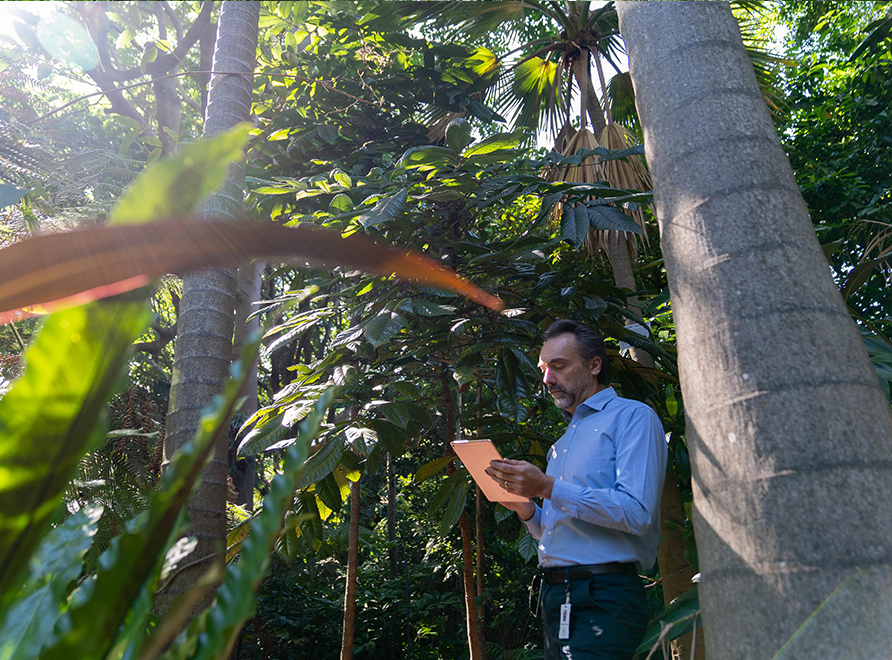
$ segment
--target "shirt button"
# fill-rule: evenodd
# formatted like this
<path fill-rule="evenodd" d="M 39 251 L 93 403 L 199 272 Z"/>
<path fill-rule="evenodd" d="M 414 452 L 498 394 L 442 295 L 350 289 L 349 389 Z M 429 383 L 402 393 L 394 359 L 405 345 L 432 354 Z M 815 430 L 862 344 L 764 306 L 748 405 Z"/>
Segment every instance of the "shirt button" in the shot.
<path fill-rule="evenodd" d="M 566 512 L 566 507 L 562 507 L 562 511 L 565 512 Z"/>
<path fill-rule="evenodd" d="M 577 425 L 578 424 L 573 424 L 572 427 L 573 428 L 575 429 Z"/>
<path fill-rule="evenodd" d="M 548 533 L 549 537 L 550 535 L 551 537 L 552 533 L 550 530 Z"/>
<path fill-rule="evenodd" d="M 563 476 L 562 477 L 561 475 L 560 480 L 563 480 Z"/>
<path fill-rule="evenodd" d="M 563 452 L 566 453 L 567 451 L 567 449 L 563 449 Z"/>

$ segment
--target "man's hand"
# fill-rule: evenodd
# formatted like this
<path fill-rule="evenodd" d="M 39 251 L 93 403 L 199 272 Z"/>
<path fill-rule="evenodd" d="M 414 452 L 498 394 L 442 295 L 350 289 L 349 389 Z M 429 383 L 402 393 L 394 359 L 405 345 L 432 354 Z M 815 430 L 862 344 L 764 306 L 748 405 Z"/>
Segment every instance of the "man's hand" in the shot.
<path fill-rule="evenodd" d="M 555 478 L 546 475 L 538 468 L 529 462 L 506 459 L 492 461 L 486 472 L 506 490 L 513 494 L 530 498 L 535 497 L 550 499 Z"/>

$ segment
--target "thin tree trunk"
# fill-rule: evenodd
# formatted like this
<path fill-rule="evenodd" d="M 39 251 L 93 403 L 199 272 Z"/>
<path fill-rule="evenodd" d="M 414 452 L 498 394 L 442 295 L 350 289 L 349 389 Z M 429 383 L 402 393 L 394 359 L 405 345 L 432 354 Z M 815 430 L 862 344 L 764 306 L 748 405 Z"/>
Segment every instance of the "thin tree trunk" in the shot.
<path fill-rule="evenodd" d="M 350 516 L 345 601 L 342 630 L 342 638 L 340 660 L 352 660 L 353 654 L 356 602 L 360 506 L 360 486 L 358 480 L 351 483 L 350 510 Z"/>
<path fill-rule="evenodd" d="M 478 631 L 474 575 L 474 556 L 471 538 L 470 526 L 468 522 L 466 512 L 463 511 L 459 519 L 459 523 L 462 545 L 462 579 L 464 591 L 467 636 L 469 647 L 470 660 L 480 660 L 480 644 Z M 442 394 L 443 404 L 446 415 L 446 451 L 450 453 L 451 449 L 448 443 L 456 437 L 455 410 L 449 387 L 449 376 L 445 369 L 441 375 Z M 454 469 L 451 463 L 448 471 L 450 475 Z"/>
<path fill-rule="evenodd" d="M 851 575 L 864 570 L 858 594 L 846 594 L 845 605 L 795 641 L 801 650 L 794 657 L 816 657 L 845 648 L 851 657 L 888 657 L 892 619 L 892 415 L 862 341 L 834 283 L 727 2 L 619 2 L 618 10 L 627 45 L 647 156 L 655 186 L 662 245 L 672 297 L 694 485 L 694 518 L 701 572 L 700 594 L 709 658 L 771 658 L 821 604 Z"/>
<path fill-rule="evenodd" d="M 396 496 L 394 456 L 388 452 L 387 457 L 387 491 L 388 495 L 387 512 L 387 518 L 388 540 L 390 544 L 389 554 L 391 574 L 397 576 L 399 568 L 397 561 L 396 532 Z"/>
<path fill-rule="evenodd" d="M 476 549 L 476 579 L 477 597 L 479 601 L 477 616 L 478 624 L 478 633 L 481 659 L 486 660 L 488 654 L 486 643 L 485 590 L 485 554 L 483 508 L 483 495 L 479 487 L 475 485 L 475 521 L 476 527 L 475 531 Z M 483 417 L 482 404 L 482 382 L 478 378 L 477 385 L 476 400 L 477 410 L 476 415 L 479 420 Z M 482 438 L 482 430 L 478 426 L 477 436 Z"/>
<path fill-rule="evenodd" d="M 232 349 L 235 276 L 231 270 L 211 270 L 185 274 L 181 301 L 169 409 L 164 447 L 165 463 L 185 443 L 192 439 L 198 426 L 199 413 L 222 388 L 228 373 Z M 224 2 L 221 13 L 214 60 L 215 69 L 223 71 L 244 71 L 246 75 L 222 75 L 212 78 L 205 128 L 205 136 L 214 135 L 249 117 L 260 6 L 256 3 Z M 193 555 L 199 561 L 176 575 L 157 601 L 156 607 L 163 614 L 177 596 L 188 589 L 207 569 L 207 561 L 222 561 L 226 532 L 225 504 L 227 492 L 228 438 L 223 434 L 216 442 L 214 456 L 202 475 L 201 485 L 188 504 L 192 535 L 199 540 Z M 240 164 L 232 167 L 221 191 L 209 197 L 200 209 L 202 217 L 237 217 L 243 210 L 244 166 Z"/>
<path fill-rule="evenodd" d="M 236 280 L 237 284 L 235 303 L 235 314 L 233 352 L 232 360 L 239 359 L 248 337 L 260 330 L 259 319 L 255 317 L 249 320 L 248 318 L 256 309 L 255 302 L 262 299 L 262 277 L 264 266 L 263 262 L 256 261 L 239 268 Z M 235 461 L 235 452 L 231 450 L 231 462 L 235 462 L 236 472 L 239 478 L 233 478 L 237 494 L 236 503 L 245 506 L 249 511 L 253 509 L 253 498 L 256 476 L 256 459 L 252 456 Z M 258 407 L 258 387 L 257 360 L 256 356 L 251 365 L 242 393 L 246 400 L 240 411 L 246 419 L 255 413 Z"/>

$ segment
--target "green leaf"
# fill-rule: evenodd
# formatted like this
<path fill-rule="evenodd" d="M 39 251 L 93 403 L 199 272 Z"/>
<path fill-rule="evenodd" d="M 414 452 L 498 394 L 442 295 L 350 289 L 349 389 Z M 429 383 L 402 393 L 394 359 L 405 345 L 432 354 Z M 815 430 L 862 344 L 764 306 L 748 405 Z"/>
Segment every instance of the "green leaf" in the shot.
<path fill-rule="evenodd" d="M 521 399 L 528 399 L 530 395 L 527 381 L 523 374 L 519 363 L 512 351 L 503 349 L 496 370 L 496 379 L 497 405 L 500 412 L 510 418 L 522 422 L 528 414 L 526 407 L 522 404 Z"/>
<path fill-rule="evenodd" d="M 449 148 L 457 155 L 471 142 L 471 124 L 465 118 L 456 118 L 449 122 L 446 129 L 446 142 Z"/>
<path fill-rule="evenodd" d="M 238 445 L 237 456 L 248 456 L 266 451 L 270 446 L 279 442 L 290 432 L 290 429 L 282 424 L 286 414 L 282 413 L 257 426 L 247 433 Z"/>
<path fill-rule="evenodd" d="M 494 135 L 469 148 L 462 154 L 463 158 L 468 158 L 505 150 L 511 150 L 515 149 L 528 139 L 528 133 L 525 131 L 517 131 L 510 133 L 502 133 Z"/>
<path fill-rule="evenodd" d="M 251 125 L 247 123 L 242 123 L 209 139 L 186 145 L 174 156 L 158 163 L 143 174 L 131 185 L 112 214 L 109 224 L 139 223 L 154 219 L 177 216 L 194 212 L 202 200 L 222 185 L 229 165 L 242 157 Z"/>
<path fill-rule="evenodd" d="M 403 189 L 388 197 L 381 198 L 371 210 L 359 216 L 359 221 L 366 230 L 383 222 L 389 221 L 394 219 L 405 211 L 408 197 L 407 191 Z"/>
<path fill-rule="evenodd" d="M 507 508 L 501 504 L 496 504 L 494 512 L 494 517 L 497 523 L 500 523 L 509 518 L 513 516 L 513 511 Z"/>
<path fill-rule="evenodd" d="M 296 485 L 296 489 L 301 490 L 310 485 L 318 482 L 331 473 L 340 461 L 345 449 L 345 434 L 339 434 L 335 437 L 330 439 L 314 454 L 310 456 L 303 468 L 301 476 Z"/>
<path fill-rule="evenodd" d="M 573 246 L 577 248 L 581 246 L 587 234 L 590 225 L 589 220 L 589 215 L 585 206 L 581 205 L 574 206 L 564 205 L 561 221 L 561 237 L 570 241 Z"/>
<path fill-rule="evenodd" d="M 335 215 L 349 212 L 353 210 L 353 204 L 351 198 L 347 195 L 342 193 L 335 196 L 330 203 L 329 208 L 329 213 Z"/>
<path fill-rule="evenodd" d="M 538 551 L 538 541 L 523 529 L 522 530 L 517 542 L 517 548 L 520 555 L 528 562 L 537 557 Z"/>
<path fill-rule="evenodd" d="M 21 189 L 10 184 L 0 183 L 0 208 L 4 208 L 20 201 L 22 197 L 32 191 L 30 189 Z"/>
<path fill-rule="evenodd" d="M 131 42 L 135 36 L 135 31 L 129 27 L 124 29 L 118 37 L 116 41 L 115 48 L 118 49 L 123 48 Z"/>
<path fill-rule="evenodd" d="M 132 343 L 147 327 L 150 317 L 146 303 L 114 301 L 74 308 L 50 316 L 25 355 L 26 371 L 0 401 L 0 568 L 0 612 L 9 603 L 23 579 L 27 562 L 59 507 L 63 492 L 82 455 L 105 440 L 105 429 L 99 421 L 106 411 L 106 403 L 132 349 Z"/>
<path fill-rule="evenodd" d="M 333 174 L 335 181 L 343 186 L 348 189 L 352 187 L 352 180 L 350 176 L 346 173 L 337 169 Z"/>
<path fill-rule="evenodd" d="M 405 429 L 411 420 L 411 415 L 405 403 L 392 402 L 381 405 L 378 409 L 385 417 L 391 423 L 400 428 Z"/>
<path fill-rule="evenodd" d="M 467 497 L 471 484 L 466 469 L 456 470 L 453 476 L 464 473 L 463 477 L 454 477 L 458 480 L 464 478 L 453 490 L 448 503 L 445 508 L 439 527 L 441 535 L 445 536 L 456 523 L 460 517 L 465 508 Z"/>
<path fill-rule="evenodd" d="M 458 156 L 451 149 L 443 147 L 427 146 L 422 147 L 413 147 L 406 151 L 401 157 L 398 166 L 404 168 L 420 168 L 424 170 L 455 167 L 458 163 Z"/>
<path fill-rule="evenodd" d="M 591 227 L 596 230 L 603 231 L 611 230 L 622 231 L 643 235 L 644 233 L 640 225 L 629 216 L 616 207 L 603 205 L 594 205 L 590 204 L 585 207 L 588 211 L 588 217 Z"/>
<path fill-rule="evenodd" d="M 329 473 L 318 483 L 316 489 L 317 495 L 327 507 L 336 513 L 340 510 L 342 502 L 340 489 L 335 480 L 333 473 Z"/>
<path fill-rule="evenodd" d="M 398 456 L 402 454 L 406 436 L 405 431 L 401 430 L 395 425 L 387 421 L 379 419 L 372 419 L 370 424 L 377 434 L 379 441 L 391 455 Z"/>
<path fill-rule="evenodd" d="M 363 328 L 363 335 L 371 344 L 377 348 L 387 343 L 404 327 L 405 323 L 404 319 L 398 314 L 389 310 L 385 309 L 365 324 Z"/>
<path fill-rule="evenodd" d="M 457 458 L 453 455 L 448 455 L 433 460 L 420 467 L 417 471 L 414 477 L 414 483 L 420 483 L 438 474 Z"/>
<path fill-rule="evenodd" d="M 289 527 L 288 522 L 288 515 L 294 515 L 289 512 L 286 516 L 286 528 L 275 542 L 274 549 L 278 556 L 287 564 L 291 564 L 298 558 L 300 546 L 299 543 L 299 532 L 297 527 Z"/>
<path fill-rule="evenodd" d="M 68 587 L 80 574 L 84 557 L 96 532 L 102 512 L 100 508 L 82 508 L 49 533 L 43 541 L 31 561 L 31 574 L 27 584 L 18 595 L 15 603 L 10 609 L 0 630 L 0 657 L 13 660 L 38 657 L 42 646 L 50 640 L 54 627 L 67 603 Z"/>
<path fill-rule="evenodd" d="M 224 386 L 224 393 L 217 396 L 201 415 L 196 437 L 176 453 L 163 476 L 161 488 L 153 495 L 150 508 L 128 524 L 126 531 L 112 541 L 109 547 L 100 557 L 96 574 L 80 586 L 58 627 L 66 633 L 41 656 L 42 660 L 68 660 L 73 657 L 100 658 L 123 651 L 123 647 L 136 641 L 126 638 L 116 641 L 116 636 L 123 623 L 131 635 L 142 635 L 145 627 L 141 619 L 148 615 L 151 601 L 165 557 L 165 551 L 176 537 L 183 522 L 185 506 L 205 465 L 213 453 L 215 439 L 228 428 L 229 422 L 238 402 L 247 372 L 242 365 L 251 363 L 259 345 L 259 335 L 246 344 L 242 360 L 232 364 L 232 376 Z"/>
<path fill-rule="evenodd" d="M 635 652 L 647 654 L 653 647 L 658 645 L 660 639 L 670 641 L 691 631 L 696 620 L 696 626 L 701 628 L 699 598 L 697 587 L 674 599 L 671 605 L 653 618 L 650 623 L 643 639 Z M 663 629 L 670 626 L 670 631 L 663 637 Z"/>

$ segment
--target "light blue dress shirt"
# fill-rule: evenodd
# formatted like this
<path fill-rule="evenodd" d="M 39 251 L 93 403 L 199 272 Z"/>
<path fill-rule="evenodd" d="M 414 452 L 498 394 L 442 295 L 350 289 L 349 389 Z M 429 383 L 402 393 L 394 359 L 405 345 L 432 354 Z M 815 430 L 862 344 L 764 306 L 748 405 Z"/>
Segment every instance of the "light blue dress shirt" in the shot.
<path fill-rule="evenodd" d="M 555 479 L 552 494 L 525 524 L 530 534 L 538 540 L 539 567 L 549 567 L 617 562 L 637 562 L 639 570 L 647 570 L 654 565 L 660 534 L 660 498 L 666 474 L 667 450 L 662 424 L 654 411 L 646 404 L 618 397 L 614 389 L 607 388 L 598 392 L 577 407 L 565 433 L 549 450 L 546 474 Z"/>

